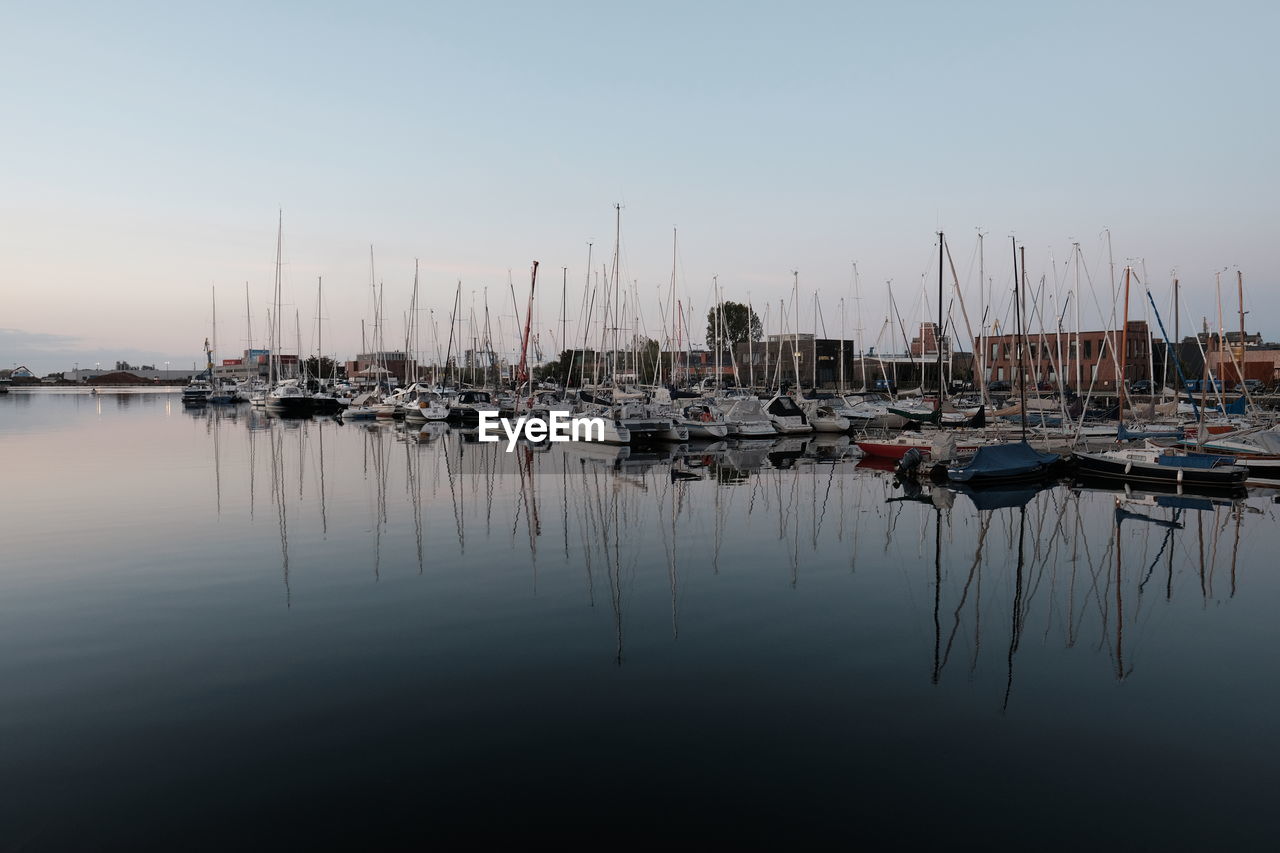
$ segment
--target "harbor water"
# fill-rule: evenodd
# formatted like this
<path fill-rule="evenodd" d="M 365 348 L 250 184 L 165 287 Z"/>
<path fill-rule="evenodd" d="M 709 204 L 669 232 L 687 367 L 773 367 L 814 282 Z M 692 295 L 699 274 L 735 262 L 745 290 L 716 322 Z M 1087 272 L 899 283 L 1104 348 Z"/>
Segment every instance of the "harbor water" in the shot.
<path fill-rule="evenodd" d="M 0 578 L 0 839 L 6 849 L 430 844 L 434 841 L 552 838 L 584 842 L 934 842 L 1039 846 L 1258 847 L 1270 839 L 1280 700 L 1275 663 L 1280 643 L 1277 512 L 1274 494 L 1252 490 L 1246 498 L 1161 496 L 1058 484 L 982 492 L 906 488 L 856 456 L 846 437 L 625 448 L 580 444 L 489 444 L 444 425 L 275 419 L 247 406 L 183 409 L 177 394 L 14 392 L 0 399 L 2 555 Z"/>

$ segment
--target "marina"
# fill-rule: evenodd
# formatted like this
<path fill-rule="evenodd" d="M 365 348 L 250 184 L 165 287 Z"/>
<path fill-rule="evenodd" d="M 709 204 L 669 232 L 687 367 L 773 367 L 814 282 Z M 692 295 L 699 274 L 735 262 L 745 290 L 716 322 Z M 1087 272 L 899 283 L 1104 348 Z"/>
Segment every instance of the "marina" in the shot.
<path fill-rule="evenodd" d="M 1265 489 L 1198 495 L 1063 478 L 982 488 L 894 476 L 893 463 L 860 456 L 847 435 L 624 445 L 520 442 L 512 454 L 446 422 L 278 417 L 249 405 L 184 407 L 179 392 L 89 393 L 11 392 L 0 404 L 0 443 L 7 450 L 6 564 L 0 579 L 4 737 L 5 824 L 19 844 L 57 848 L 86 833 L 122 846 L 139 837 L 131 806 L 178 786 L 191 794 L 148 816 L 146 834 L 182 832 L 216 795 L 220 816 L 204 840 L 213 847 L 246 830 L 264 842 L 292 831 L 256 809 L 264 797 L 279 811 L 330 812 L 329 837 L 393 842 L 424 820 L 440 838 L 466 837 L 500 800 L 504 826 L 583 839 L 605 832 L 642 802 L 664 815 L 633 837 L 721 837 L 727 821 L 766 839 L 828 838 L 855 820 L 863 837 L 941 839 L 948 823 L 996 813 L 1010 837 L 1032 832 L 1053 813 L 1082 816 L 1054 838 L 1199 845 L 1270 837 L 1264 816 L 1278 697 L 1266 677 L 1276 636 L 1276 493 Z M 931 806 L 939 822 L 920 825 L 912 793 L 926 779 L 950 791 Z M 1203 783 L 1195 811 L 1166 808 L 1194 780 Z M 71 825 L 60 818 L 66 797 L 85 804 Z M 368 725 L 337 725 L 354 713 Z"/>
<path fill-rule="evenodd" d="M 20 4 L 6 16 L 5 176 L 0 218 L 0 851 L 248 851 L 562 848 L 1188 850 L 1272 850 L 1280 621 L 1280 296 L 1274 260 L 1277 4 L 1104 4 L 682 3 L 267 3 L 247 5 Z"/>

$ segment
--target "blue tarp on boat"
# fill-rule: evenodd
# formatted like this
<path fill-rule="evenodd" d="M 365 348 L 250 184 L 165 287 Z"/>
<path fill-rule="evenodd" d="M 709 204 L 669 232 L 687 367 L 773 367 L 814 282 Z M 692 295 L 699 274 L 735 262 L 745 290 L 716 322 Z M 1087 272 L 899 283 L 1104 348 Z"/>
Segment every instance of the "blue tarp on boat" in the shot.
<path fill-rule="evenodd" d="M 1034 477 L 1047 471 L 1051 465 L 1059 461 L 1058 455 L 1039 452 L 1025 442 L 1011 443 L 980 447 L 968 463 L 948 470 L 949 479 L 961 482 L 976 482 L 990 480 L 1003 480 Z"/>
<path fill-rule="evenodd" d="M 1209 469 L 1220 466 L 1234 464 L 1234 457 L 1205 454 L 1190 453 L 1184 454 L 1163 455 L 1156 458 L 1159 465 L 1192 469 Z"/>
<path fill-rule="evenodd" d="M 1117 428 L 1117 441 L 1122 441 L 1146 439 L 1151 438 L 1180 438 L 1184 435 L 1182 429 L 1163 430 L 1129 431 L 1122 422 Z"/>

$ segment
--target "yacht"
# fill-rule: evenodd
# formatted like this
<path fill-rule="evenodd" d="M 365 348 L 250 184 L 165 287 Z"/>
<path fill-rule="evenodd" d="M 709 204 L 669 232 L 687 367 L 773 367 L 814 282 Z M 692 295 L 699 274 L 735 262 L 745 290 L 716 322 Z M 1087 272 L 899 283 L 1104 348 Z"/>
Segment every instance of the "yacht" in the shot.
<path fill-rule="evenodd" d="M 496 411 L 496 406 L 489 392 L 477 390 L 461 390 L 451 401 L 448 408 L 448 418 L 450 422 L 474 425 L 478 422 L 481 411 Z"/>
<path fill-rule="evenodd" d="M 779 433 L 758 397 L 747 394 L 731 394 L 716 398 L 716 406 L 723 414 L 723 418 L 728 427 L 729 435 L 736 438 L 759 439 L 771 439 Z"/>
<path fill-rule="evenodd" d="M 279 383 L 266 395 L 265 402 L 266 409 L 274 414 L 292 416 L 310 416 L 314 410 L 314 399 L 298 383 L 297 379 L 288 379 Z"/>
<path fill-rule="evenodd" d="M 192 407 L 203 406 L 208 403 L 213 390 L 209 382 L 202 378 L 194 378 L 183 388 L 181 399 L 182 405 Z"/>
<path fill-rule="evenodd" d="M 813 431 L 813 427 L 805 413 L 790 395 L 775 395 L 766 405 L 765 410 L 777 431 L 784 434 L 808 433 Z"/>

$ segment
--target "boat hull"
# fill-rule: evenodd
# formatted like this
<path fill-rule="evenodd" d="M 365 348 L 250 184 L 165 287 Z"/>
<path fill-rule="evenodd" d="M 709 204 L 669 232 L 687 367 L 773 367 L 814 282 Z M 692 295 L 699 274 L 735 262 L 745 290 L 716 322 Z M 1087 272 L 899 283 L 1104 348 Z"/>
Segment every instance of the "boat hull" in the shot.
<path fill-rule="evenodd" d="M 1072 456 L 1077 474 L 1085 477 L 1111 479 L 1169 486 L 1223 488 L 1243 486 L 1248 476 L 1248 470 L 1238 466 L 1230 466 L 1219 468 L 1197 469 L 1132 460 L 1114 459 L 1098 454 L 1077 452 Z"/>

